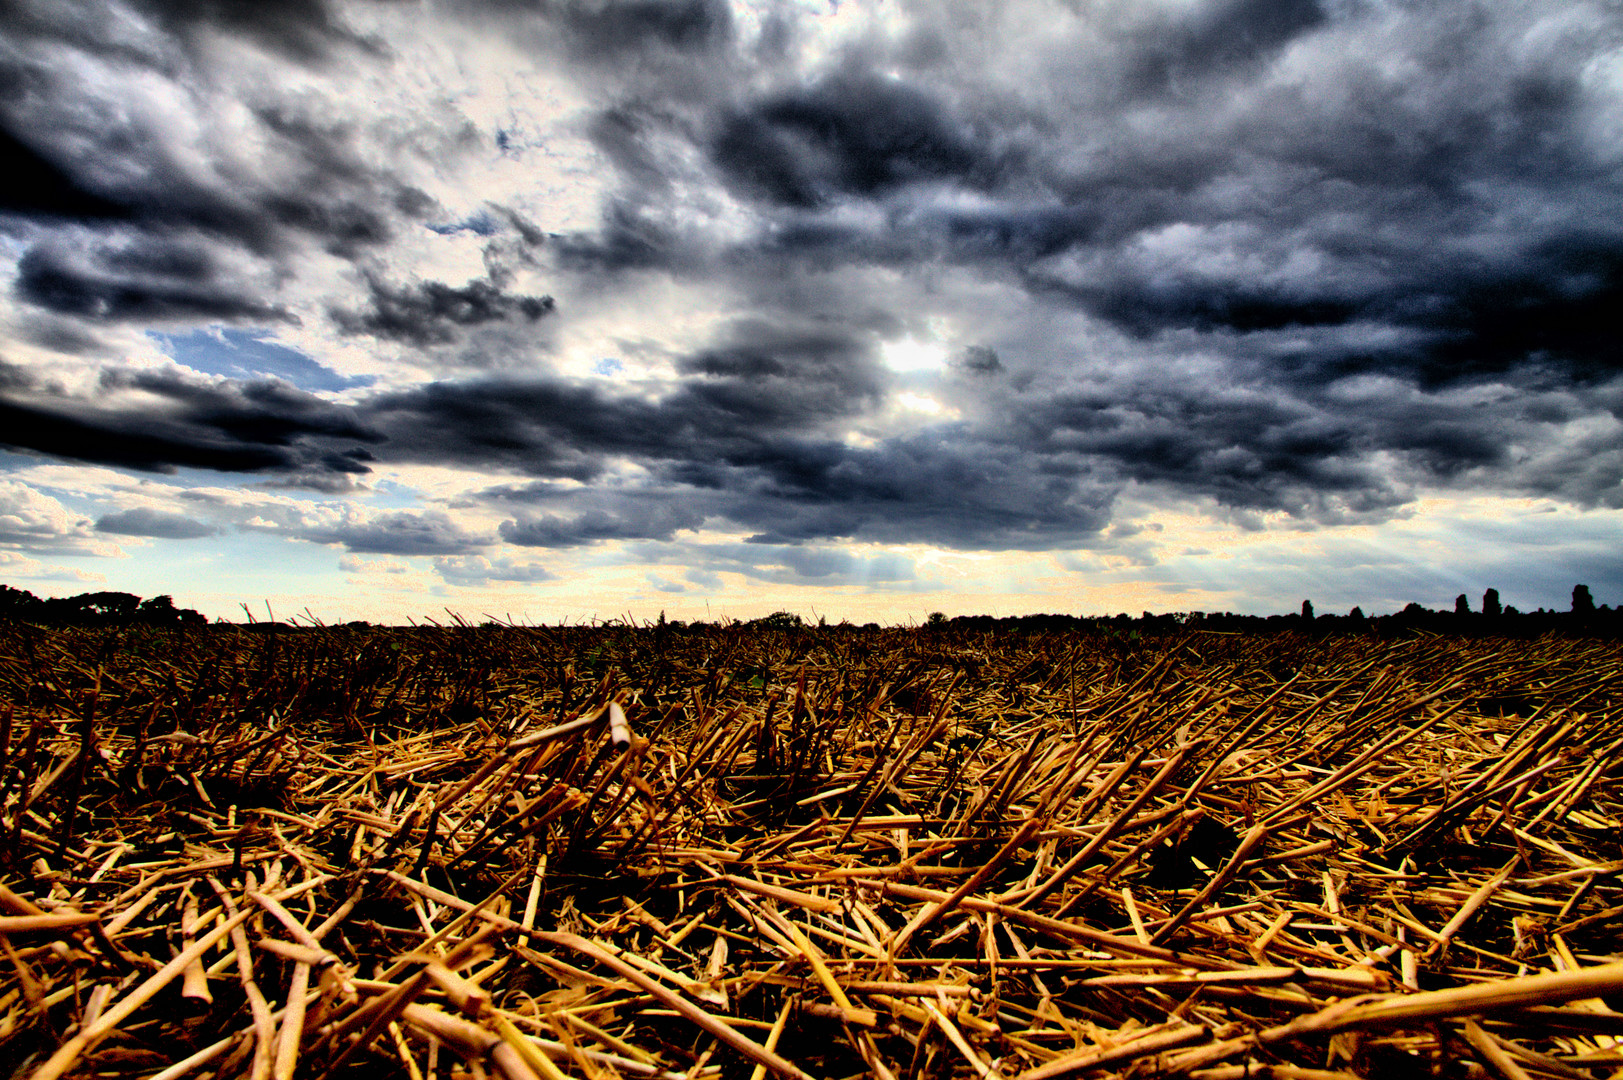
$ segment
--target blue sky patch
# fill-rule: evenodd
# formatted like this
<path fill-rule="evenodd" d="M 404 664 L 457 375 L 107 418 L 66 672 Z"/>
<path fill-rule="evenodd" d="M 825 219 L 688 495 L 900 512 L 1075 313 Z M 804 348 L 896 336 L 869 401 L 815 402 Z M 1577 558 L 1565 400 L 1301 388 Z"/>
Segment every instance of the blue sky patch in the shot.
<path fill-rule="evenodd" d="M 179 363 L 202 373 L 243 380 L 277 378 L 306 391 L 338 391 L 369 386 L 376 380 L 373 376 L 345 377 L 301 352 L 271 339 L 267 330 L 209 328 L 183 334 L 147 333 L 164 351 Z"/>
<path fill-rule="evenodd" d="M 471 232 L 480 236 L 491 236 L 501 230 L 501 223 L 484 209 L 479 211 L 459 221 L 435 223 L 427 225 L 430 230 L 441 235 L 453 235 L 464 232 Z"/>

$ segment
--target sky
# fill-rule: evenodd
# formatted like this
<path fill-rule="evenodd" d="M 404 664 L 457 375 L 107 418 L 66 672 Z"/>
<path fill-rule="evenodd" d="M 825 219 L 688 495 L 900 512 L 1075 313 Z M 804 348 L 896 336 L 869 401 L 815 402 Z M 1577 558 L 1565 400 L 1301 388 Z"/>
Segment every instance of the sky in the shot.
<path fill-rule="evenodd" d="M 1623 10 L 1613 2 L 1356 0 L 1004 0 L 0 0 L 0 581 L 47 596 L 105 589 L 156 595 L 222 618 L 607 620 L 748 618 L 772 612 L 887 625 L 957 614 L 1169 612 L 1391 611 L 1497 588 L 1508 605 L 1565 609 L 1579 581 L 1605 604 L 1623 604 Z"/>

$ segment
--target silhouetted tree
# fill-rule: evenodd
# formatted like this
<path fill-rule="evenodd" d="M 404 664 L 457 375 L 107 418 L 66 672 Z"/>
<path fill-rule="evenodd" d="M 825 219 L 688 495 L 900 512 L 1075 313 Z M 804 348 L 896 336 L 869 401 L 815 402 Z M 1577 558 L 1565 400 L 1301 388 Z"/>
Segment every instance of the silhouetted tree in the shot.
<path fill-rule="evenodd" d="M 1355 606 L 1349 613 L 1349 620 L 1356 622 L 1361 622 L 1366 618 L 1360 606 Z"/>
<path fill-rule="evenodd" d="M 16 589 L 6 585 L 0 585 L 0 617 L 23 619 L 38 618 L 43 608 L 43 602 L 29 591 Z"/>
<path fill-rule="evenodd" d="M 1303 600 L 1301 610 L 1301 616 L 1304 621 L 1312 621 L 1314 618 L 1314 612 L 1312 604 L 1310 600 Z"/>
<path fill-rule="evenodd" d="M 1466 615 L 1471 614 L 1467 595 L 1462 593 L 1456 597 L 1455 606 L 1455 615 Z"/>
<path fill-rule="evenodd" d="M 1488 588 L 1483 596 L 1482 605 L 1482 613 L 1486 616 L 1494 617 L 1502 614 L 1502 610 L 1498 591 L 1494 588 Z"/>
<path fill-rule="evenodd" d="M 1572 594 L 1572 612 L 1577 615 L 1586 615 L 1593 614 L 1595 610 L 1595 603 L 1587 585 L 1579 584 L 1574 586 Z"/>
<path fill-rule="evenodd" d="M 84 594 L 69 599 L 69 603 L 76 603 L 79 610 L 90 616 L 110 620 L 125 620 L 135 615 L 141 604 L 141 598 L 133 594 L 109 591 Z"/>
<path fill-rule="evenodd" d="M 164 595 L 145 600 L 128 593 L 106 591 L 42 600 L 25 591 L 0 585 L 0 617 L 60 625 L 95 626 L 112 626 L 139 623 L 162 627 L 206 625 L 208 619 L 196 610 L 176 608 L 171 597 Z"/>

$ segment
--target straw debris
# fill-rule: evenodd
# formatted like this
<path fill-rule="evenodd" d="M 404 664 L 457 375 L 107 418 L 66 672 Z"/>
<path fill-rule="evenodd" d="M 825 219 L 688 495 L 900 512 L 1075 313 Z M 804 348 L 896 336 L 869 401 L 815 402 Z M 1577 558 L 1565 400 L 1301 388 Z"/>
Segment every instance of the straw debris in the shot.
<path fill-rule="evenodd" d="M 1615 643 L 1582 640 L 1172 633 L 1138 639 L 1102 632 L 766 626 L 688 627 L 660 626 L 193 629 L 0 627 L 0 1055 L 13 1077 L 530 1078 L 1079 1077 L 1623 1077 L 1623 795 L 1623 666 Z"/>

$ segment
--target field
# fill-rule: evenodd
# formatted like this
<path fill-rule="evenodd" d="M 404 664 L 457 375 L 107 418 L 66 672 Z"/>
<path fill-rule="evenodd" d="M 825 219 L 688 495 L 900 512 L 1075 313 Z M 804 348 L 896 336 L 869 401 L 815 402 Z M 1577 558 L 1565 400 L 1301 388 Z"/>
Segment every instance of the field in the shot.
<path fill-rule="evenodd" d="M 900 629 L 789 626 L 56 629 L 0 622 L 0 1076 L 261 1077 L 979 1077 L 1599 1077 L 1623 1075 L 1623 787 L 1623 649 L 1614 640 L 1355 634 L 1120 633 L 1018 625 Z"/>

